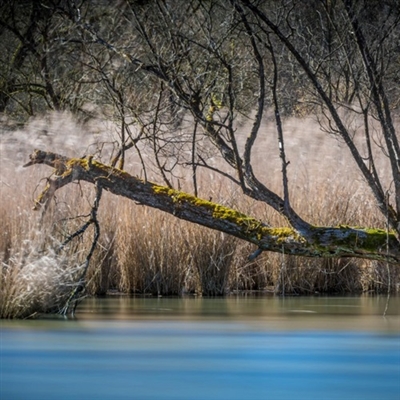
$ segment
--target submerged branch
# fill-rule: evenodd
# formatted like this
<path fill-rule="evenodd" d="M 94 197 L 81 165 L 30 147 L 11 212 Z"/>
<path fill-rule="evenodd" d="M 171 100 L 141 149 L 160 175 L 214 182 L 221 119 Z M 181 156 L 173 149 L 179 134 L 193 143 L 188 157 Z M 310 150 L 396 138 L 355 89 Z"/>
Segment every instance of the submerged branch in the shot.
<path fill-rule="evenodd" d="M 30 155 L 30 161 L 25 166 L 36 164 L 45 164 L 57 169 L 63 173 L 55 178 L 65 184 L 74 181 L 85 181 L 96 185 L 100 184 L 102 189 L 117 195 L 125 197 L 147 206 L 158 209 L 173 215 L 178 218 L 229 234 L 254 244 L 262 251 L 269 251 L 309 257 L 353 257 L 386 261 L 390 263 L 400 264 L 400 251 L 399 244 L 394 233 L 379 229 L 344 226 L 332 227 L 322 227 L 310 226 L 309 231 L 303 236 L 292 227 L 272 228 L 256 219 L 216 203 L 204 200 L 189 194 L 137 178 L 122 170 L 97 162 L 90 157 L 86 158 L 67 158 L 53 153 L 36 150 Z M 54 187 L 50 182 L 36 201 L 36 207 L 45 207 L 54 192 L 49 193 L 49 187 Z"/>

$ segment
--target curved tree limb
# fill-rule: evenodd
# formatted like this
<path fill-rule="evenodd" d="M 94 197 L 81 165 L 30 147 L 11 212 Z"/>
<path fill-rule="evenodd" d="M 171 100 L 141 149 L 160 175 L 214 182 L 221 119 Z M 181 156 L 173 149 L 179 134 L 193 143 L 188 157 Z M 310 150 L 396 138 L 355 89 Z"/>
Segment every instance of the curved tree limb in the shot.
<path fill-rule="evenodd" d="M 311 66 L 292 42 L 289 36 L 285 35 L 280 27 L 274 23 L 263 10 L 248 0 L 241 0 L 241 4 L 255 16 L 261 23 L 260 25 L 263 29 L 268 28 L 288 50 L 297 61 L 299 65 L 305 73 L 328 110 L 334 122 L 341 137 L 342 137 L 359 169 L 367 182 L 375 197 L 378 203 L 379 208 L 383 215 L 387 216 L 390 226 L 399 233 L 399 211 L 397 206 L 400 205 L 399 197 L 397 195 L 396 204 L 396 209 L 387 201 L 385 201 L 386 195 L 381 189 L 381 184 L 379 180 L 369 169 L 362 156 L 359 150 L 352 139 L 350 134 L 338 112 L 333 102 L 324 88 L 317 75 Z M 393 176 L 398 188 L 400 188 L 398 169 L 398 157 L 392 152 L 390 161 L 392 166 Z M 389 140 L 389 147 L 397 146 L 397 139 L 393 141 L 393 130 L 384 128 L 384 133 L 386 140 Z M 383 102 L 384 99 L 379 98 L 377 102 Z M 346 0 L 347 5 L 352 2 Z M 385 117 L 382 112 L 381 118 Z"/>
<path fill-rule="evenodd" d="M 333 227 L 322 227 L 310 226 L 306 236 L 290 227 L 272 228 L 260 221 L 234 210 L 212 202 L 204 200 L 189 194 L 137 178 L 122 170 L 106 165 L 94 160 L 90 157 L 86 158 L 69 158 L 49 152 L 35 150 L 30 156 L 30 161 L 24 166 L 30 166 L 36 164 L 46 164 L 56 169 L 60 175 L 50 182 L 51 193 L 47 186 L 36 202 L 37 207 L 46 207 L 55 191 L 66 184 L 75 181 L 85 181 L 97 185 L 101 183 L 102 189 L 117 195 L 125 197 L 147 206 L 158 209 L 173 215 L 178 218 L 229 234 L 254 244 L 262 251 L 269 251 L 309 257 L 353 257 L 386 261 L 390 263 L 400 265 L 400 248 L 394 232 L 390 232 L 380 229 L 343 226 Z M 57 185 L 51 182 L 63 182 Z"/>

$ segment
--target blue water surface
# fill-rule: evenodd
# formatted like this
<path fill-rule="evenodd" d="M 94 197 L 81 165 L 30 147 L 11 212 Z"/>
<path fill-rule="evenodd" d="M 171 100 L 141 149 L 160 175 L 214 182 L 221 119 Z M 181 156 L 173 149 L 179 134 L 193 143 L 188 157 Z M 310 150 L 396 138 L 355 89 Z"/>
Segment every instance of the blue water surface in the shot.
<path fill-rule="evenodd" d="M 177 322 L 101 322 L 63 327 L 67 322 L 60 322 L 59 327 L 52 325 L 50 329 L 3 329 L 1 333 L 1 377 L 0 396 L 1 400 L 54 399 L 169 399 L 174 400 L 235 399 L 325 399 L 400 400 L 400 339 L 398 335 L 360 332 L 294 331 L 265 331 L 252 328 L 240 323 Z"/>
<path fill-rule="evenodd" d="M 0 321 L 0 400 L 115 400 L 126 399 L 149 400 L 358 400 L 400 400 L 400 298 L 387 299 L 380 297 L 316 297 L 294 298 L 264 297 L 206 299 L 202 298 L 134 298 L 113 296 L 102 299 L 89 299 L 80 305 L 76 320 Z"/>

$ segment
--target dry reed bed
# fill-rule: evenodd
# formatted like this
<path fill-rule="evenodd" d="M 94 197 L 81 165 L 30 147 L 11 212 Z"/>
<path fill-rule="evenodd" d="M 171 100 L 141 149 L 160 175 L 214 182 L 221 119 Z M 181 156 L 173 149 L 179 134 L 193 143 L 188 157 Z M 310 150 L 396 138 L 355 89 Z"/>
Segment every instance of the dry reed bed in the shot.
<path fill-rule="evenodd" d="M 127 293 L 148 293 L 162 295 L 178 295 L 186 293 L 209 295 L 222 295 L 239 291 L 259 291 L 288 294 L 383 292 L 400 290 L 398 268 L 389 268 L 384 264 L 365 260 L 339 259 L 320 260 L 265 253 L 250 263 L 247 258 L 254 250 L 254 246 L 227 235 L 179 220 L 174 217 L 105 193 L 100 208 L 101 238 L 87 275 L 89 294 L 103 294 L 112 289 Z M 91 231 L 58 254 L 57 248 L 67 235 L 79 227 L 89 211 L 94 189 L 87 185 L 72 185 L 59 191 L 56 201 L 45 218 L 31 209 L 36 186 L 49 171 L 40 167 L 21 170 L 20 166 L 34 146 L 26 139 L 20 155 L 12 158 L 10 142 L 2 146 L 0 198 L 0 218 L 2 225 L 0 236 L 0 255 L 2 263 L 0 294 L 0 317 L 23 317 L 42 312 L 56 312 L 63 306 L 81 271 L 81 266 L 92 238 Z M 328 164 L 327 169 L 310 170 L 309 166 L 297 170 L 291 181 L 293 189 L 292 199 L 295 209 L 305 218 L 319 225 L 343 224 L 384 227 L 384 221 L 377 212 L 372 197 L 356 174 L 348 174 L 346 180 L 340 179 L 341 170 L 337 167 L 333 176 Z M 255 204 L 241 195 L 230 184 L 205 173 L 200 180 L 209 191 L 201 195 L 213 196 L 213 200 L 238 209 L 273 225 L 282 225 L 286 223 L 263 204 Z M 270 167 L 269 185 L 278 188 L 280 183 L 276 165 Z M 62 145 L 53 138 L 47 149 L 63 152 Z M 83 150 L 79 141 L 65 150 L 66 154 Z M 321 144 L 318 158 L 330 157 Z M 344 166 L 352 161 L 342 154 L 339 165 Z M 258 150 L 261 156 L 266 150 L 261 145 Z M 303 156 L 305 143 L 297 152 Z M 76 126 L 69 131 L 77 132 Z"/>

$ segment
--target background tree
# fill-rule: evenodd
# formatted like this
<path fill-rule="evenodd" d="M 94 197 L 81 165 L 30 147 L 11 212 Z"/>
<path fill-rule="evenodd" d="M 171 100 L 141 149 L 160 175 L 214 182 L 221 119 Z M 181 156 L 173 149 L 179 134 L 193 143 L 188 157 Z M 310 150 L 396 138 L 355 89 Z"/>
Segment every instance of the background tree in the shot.
<path fill-rule="evenodd" d="M 29 164 L 44 163 L 55 167 L 57 173 L 38 200 L 38 205 L 47 203 L 56 189 L 78 178 L 96 184 L 98 190 L 108 190 L 199 224 L 224 231 L 256 244 L 259 248 L 252 257 L 264 250 L 323 257 L 367 257 L 399 263 L 400 203 L 400 151 L 394 121 L 397 114 L 399 50 L 396 46 L 399 36 L 400 11 L 396 1 L 366 2 L 359 0 L 316 0 L 311 3 L 300 0 L 259 2 L 245 0 L 172 2 L 155 0 L 148 2 L 119 2 L 117 7 L 95 1 L 41 3 L 31 9 L 43 16 L 42 40 L 28 46 L 35 62 L 29 68 L 23 58 L 17 71 L 21 75 L 23 65 L 33 77 L 41 67 L 40 79 L 50 106 L 84 110 L 84 104 L 90 105 L 119 123 L 118 144 L 106 163 L 124 168 L 126 155 L 134 149 L 141 160 L 145 179 L 141 181 L 119 170 L 94 161 L 92 157 L 75 160 L 39 151 L 32 154 Z M 318 117 L 323 130 L 343 141 L 374 196 L 384 224 L 380 229 L 341 226 L 319 227 L 308 221 L 296 211 L 291 200 L 297 193 L 290 183 L 290 166 L 285 149 L 284 117 L 292 114 L 307 115 L 311 113 Z M 208 192 L 199 189 L 197 176 L 203 170 L 211 170 L 235 183 L 246 196 L 268 205 L 287 219 L 290 228 L 274 230 L 266 224 L 210 202 L 200 201 L 197 196 L 208 197 Z M 253 152 L 265 133 L 261 128 L 269 109 L 274 110 L 276 150 L 281 158 L 282 181 L 281 190 L 272 189 L 267 171 L 254 164 Z M 18 18 L 13 18 L 17 6 L 12 3 L 7 19 L 1 23 L 10 47 L 30 42 L 20 26 L 28 33 L 33 14 L 18 12 Z M 179 172 L 182 167 L 191 168 L 193 195 L 182 193 Z M 147 171 L 157 169 L 165 186 L 159 186 L 147 181 Z M 9 100 L 16 80 L 10 78 L 3 91 Z M 223 166 L 212 163 L 211 157 L 217 154 L 224 162 Z M 143 149 L 151 149 L 152 157 L 141 157 Z M 388 163 L 380 165 L 380 154 L 384 154 Z M 34 18 L 33 29 L 40 25 L 41 19 Z M 106 155 L 98 152 L 95 158 L 105 160 Z M 77 98 L 83 99 L 77 107 Z"/>
<path fill-rule="evenodd" d="M 244 193 L 257 200 L 263 201 L 285 215 L 294 228 L 309 240 L 313 240 L 314 230 L 290 206 L 281 116 L 281 99 L 280 82 L 286 78 L 295 88 L 297 77 L 287 75 L 287 65 L 297 64 L 301 83 L 311 102 L 318 104 L 322 112 L 324 129 L 341 137 L 348 147 L 357 165 L 375 196 L 379 207 L 393 229 L 399 230 L 399 145 L 394 127 L 391 107 L 385 91 L 384 80 L 388 71 L 393 71 L 390 61 L 395 53 L 391 39 L 398 34 L 399 12 L 394 2 L 378 9 L 376 3 L 364 8 L 360 2 L 331 2 L 317 1 L 311 11 L 305 14 L 302 2 L 291 2 L 271 13 L 272 3 L 267 3 L 267 9 L 246 1 L 232 3 L 232 7 L 223 3 L 202 3 L 190 2 L 184 7 L 176 7 L 166 2 L 156 2 L 124 9 L 123 15 L 133 24 L 134 56 L 103 38 L 90 25 L 85 28 L 96 38 L 96 42 L 121 55 L 137 68 L 134 72 L 144 74 L 144 83 L 151 83 L 143 90 L 161 93 L 157 101 L 150 102 L 154 108 L 152 125 L 158 124 L 164 135 L 171 131 L 168 123 L 181 107 L 188 112 L 195 124 L 201 126 L 205 135 L 235 172 L 229 176 L 239 183 Z M 251 161 L 252 149 L 258 136 L 265 109 L 271 104 L 275 109 L 279 147 L 281 151 L 284 199 L 277 196 L 254 173 Z M 342 108 L 353 114 L 362 113 L 364 120 L 363 135 L 367 150 L 363 155 L 347 116 L 342 116 Z M 374 154 L 375 150 L 387 152 L 390 163 L 392 182 L 384 183 L 378 173 Z M 247 113 L 256 108 L 253 127 L 245 142 L 238 140 L 237 123 L 239 113 L 248 118 L 253 118 Z M 165 138 L 154 154 L 164 147 L 176 148 L 166 153 L 168 161 L 184 153 L 171 138 Z M 380 122 L 380 131 L 377 138 L 378 149 L 373 149 L 371 135 L 371 118 Z M 365 8 L 369 14 L 380 11 L 379 25 L 373 26 L 368 17 L 364 18 Z M 171 172 L 158 159 L 157 164 L 168 184 L 165 172 Z M 283 50 L 289 54 L 282 61 L 278 59 Z M 166 102 L 175 102 L 175 107 L 167 107 Z M 192 154 L 192 165 L 198 166 Z M 153 133 L 153 145 L 158 136 Z"/>

